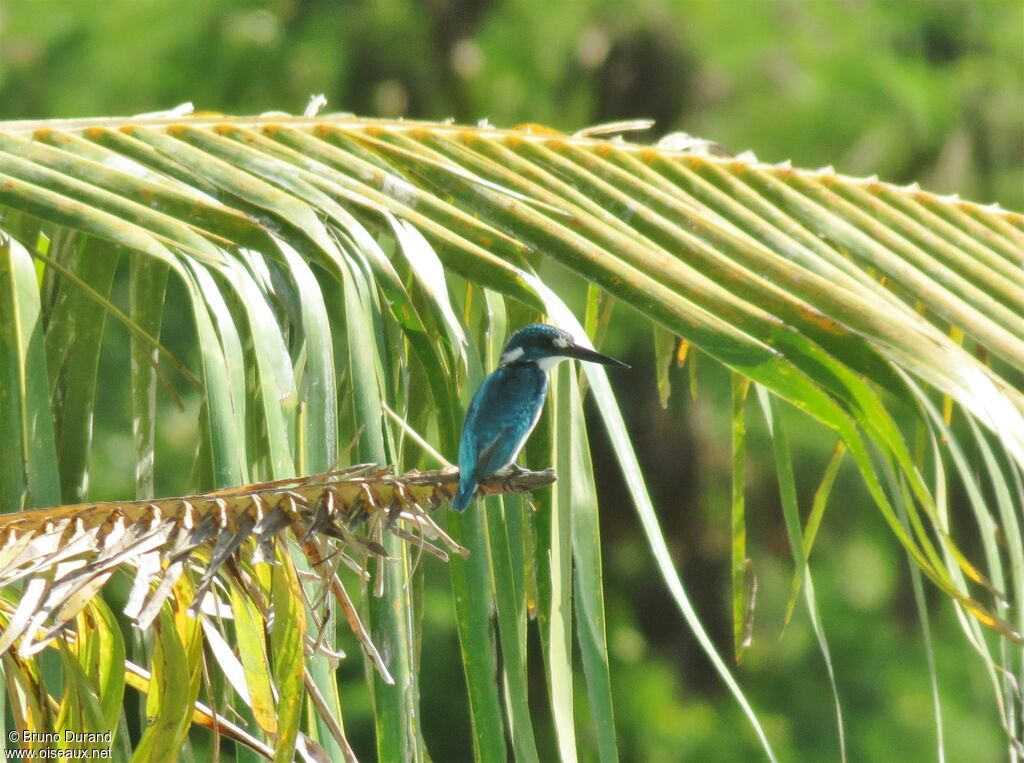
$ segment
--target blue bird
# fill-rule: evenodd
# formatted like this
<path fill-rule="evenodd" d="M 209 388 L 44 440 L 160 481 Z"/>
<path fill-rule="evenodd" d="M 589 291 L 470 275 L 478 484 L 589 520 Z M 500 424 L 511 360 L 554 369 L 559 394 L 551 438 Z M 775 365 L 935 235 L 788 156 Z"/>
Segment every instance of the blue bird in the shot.
<path fill-rule="evenodd" d="M 459 451 L 460 483 L 451 505 L 458 511 L 464 511 L 472 500 L 480 480 L 493 476 L 511 465 L 540 417 L 548 390 L 548 372 L 559 362 L 569 358 L 628 368 L 626 364 L 576 344 L 569 333 L 548 324 L 532 324 L 515 333 L 504 348 L 498 368 L 485 379 L 471 400 L 462 432 Z"/>

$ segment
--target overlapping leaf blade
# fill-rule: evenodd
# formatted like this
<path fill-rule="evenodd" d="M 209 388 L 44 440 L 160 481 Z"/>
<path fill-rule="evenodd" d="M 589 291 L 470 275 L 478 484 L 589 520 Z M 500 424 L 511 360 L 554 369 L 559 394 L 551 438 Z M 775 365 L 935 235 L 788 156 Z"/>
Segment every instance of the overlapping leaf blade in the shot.
<path fill-rule="evenodd" d="M 416 417 L 443 455 L 454 457 L 462 367 L 479 376 L 438 266 L 493 292 L 547 313 L 581 331 L 531 273 L 547 256 L 589 280 L 587 327 L 607 326 L 606 294 L 635 308 L 659 327 L 659 364 L 667 368 L 672 334 L 798 408 L 835 432 L 890 526 L 921 571 L 974 617 L 963 620 L 1012 716 L 1012 691 L 1001 667 L 1020 673 L 1019 619 L 989 587 L 1005 593 L 1004 565 L 985 527 L 985 568 L 961 554 L 946 515 L 945 477 L 927 486 L 895 417 L 896 405 L 922 406 L 920 422 L 939 429 L 927 396 L 943 394 L 971 417 L 1005 532 L 1013 531 L 1022 496 L 1010 488 L 1024 466 L 1024 341 L 1024 223 L 1021 216 L 869 180 L 763 165 L 750 158 L 715 158 L 567 135 L 334 118 L 204 118 L 61 125 L 32 133 L 0 128 L 0 204 L 49 231 L 75 230 L 101 249 L 127 252 L 133 271 L 133 321 L 155 336 L 162 322 L 164 273 L 185 288 L 194 322 L 201 391 L 197 480 L 206 488 L 326 469 L 335 458 L 339 433 L 356 436 L 363 459 L 391 463 L 407 451 L 388 433 L 384 406 L 405 412 L 410 398 L 406 341 L 428 382 L 433 411 Z M 509 724 L 519 756 L 529 758 L 522 669 L 525 612 L 538 611 L 551 672 L 551 700 L 561 755 L 571 759 L 577 747 L 571 697 L 572 631 L 578 632 L 588 689 L 602 760 L 615 756 L 600 599 L 600 562 L 586 545 L 597 540 L 576 384 L 563 372 L 552 429 L 559 472 L 584 481 L 537 501 L 543 513 L 524 524 L 514 501 L 503 505 L 505 523 L 466 516 L 450 522 L 456 540 L 482 551 L 489 535 L 492 562 L 455 560 L 452 574 L 479 759 L 505 754 L 491 625 L 473 614 L 489 608 L 494 584 L 509 693 Z M 397 688 L 376 677 L 379 752 L 384 758 L 425 756 L 416 712 L 414 606 L 406 582 L 411 566 L 406 545 L 388 533 L 383 598 L 368 596 L 374 635 L 387 644 Z M 50 406 L 24 394 L 26 375 L 65 373 L 45 365 L 26 334 L 8 325 L 7 378 L 23 394 L 1 415 L 20 435 L 22 457 L 0 484 L 12 508 L 25 505 L 28 487 L 46 483 L 27 468 L 55 472 L 57 460 L 45 436 Z M 603 370 L 587 373 L 663 577 L 698 638 L 744 707 L 770 755 L 767 740 L 700 625 L 674 570 Z M 155 355 L 136 344 L 132 376 L 139 497 L 151 493 L 154 446 Z M 38 326 L 39 299 L 21 243 L 0 244 L 11 278 L 0 309 Z M 791 503 L 787 515 L 800 582 L 825 499 L 816 503 L 803 537 Z M 89 416 L 95 354 L 81 344 L 69 378 L 84 374 L 83 404 L 65 412 L 78 423 Z M 152 711 L 179 734 L 180 702 L 162 703 L 150 696 Z M 948 432 L 935 450 L 949 449 L 962 482 L 975 481 Z M 978 619 L 1006 635 L 997 657 L 984 647 Z M 1019 544 L 1011 544 L 1009 570 L 1013 598 L 1022 591 Z M 388 259 L 374 235 L 393 240 L 412 267 Z M 330 696 L 330 669 L 318 654 L 313 683 Z M 58 322 L 49 343 L 54 366 L 66 356 Z M 78 447 L 60 466 L 82 485 Z M 172 639 L 158 645 L 165 670 L 180 649 Z M 13 680 L 32 685 L 31 671 L 11 665 Z M 468 303 L 463 319 L 473 337 L 474 309 Z M 108 272 L 84 278 L 106 289 Z M 323 744 L 334 729 L 318 725 Z M 567 618 L 574 592 L 577 621 Z M 341 715 L 335 694 L 328 714 Z"/>

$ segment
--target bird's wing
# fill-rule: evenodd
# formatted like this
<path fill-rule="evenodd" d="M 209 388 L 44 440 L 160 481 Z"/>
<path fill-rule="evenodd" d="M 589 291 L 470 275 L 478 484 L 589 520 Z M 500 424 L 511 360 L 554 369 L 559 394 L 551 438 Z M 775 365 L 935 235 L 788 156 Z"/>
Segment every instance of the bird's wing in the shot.
<path fill-rule="evenodd" d="M 460 463 L 472 463 L 476 474 L 487 475 L 506 465 L 497 463 L 501 459 L 501 454 L 512 433 L 512 424 L 515 418 L 515 412 L 508 409 L 504 404 L 504 391 L 501 376 L 483 384 L 473 399 L 467 416 L 462 445 L 468 452 L 459 454 Z"/>
<path fill-rule="evenodd" d="M 480 451 L 477 456 L 477 470 L 480 475 L 490 475 L 507 465 L 504 451 L 510 450 L 508 443 L 513 439 L 513 433 L 511 428 L 502 428 Z"/>
<path fill-rule="evenodd" d="M 467 468 L 480 477 L 487 477 L 511 463 L 532 429 L 540 412 L 546 392 L 547 375 L 539 370 L 499 368 L 485 380 L 471 402 L 460 445 L 460 467 Z M 526 389 L 530 394 L 522 395 L 524 382 L 529 385 Z"/>

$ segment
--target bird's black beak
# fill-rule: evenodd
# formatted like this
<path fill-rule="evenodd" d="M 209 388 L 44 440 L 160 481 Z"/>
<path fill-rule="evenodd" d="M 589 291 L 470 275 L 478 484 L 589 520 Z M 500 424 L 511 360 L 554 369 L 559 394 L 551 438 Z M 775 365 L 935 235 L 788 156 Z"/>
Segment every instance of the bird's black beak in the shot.
<path fill-rule="evenodd" d="M 620 361 L 590 349 L 574 344 L 564 349 L 559 354 L 582 361 L 624 368 L 630 368 L 630 366 Z"/>

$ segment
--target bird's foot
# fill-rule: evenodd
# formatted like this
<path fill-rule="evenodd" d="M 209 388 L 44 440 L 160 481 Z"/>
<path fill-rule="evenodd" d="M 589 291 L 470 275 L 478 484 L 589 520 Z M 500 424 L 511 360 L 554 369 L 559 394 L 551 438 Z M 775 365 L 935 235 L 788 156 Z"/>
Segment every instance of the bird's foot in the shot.
<path fill-rule="evenodd" d="M 529 471 L 519 466 L 518 464 L 512 463 L 494 474 L 503 479 L 503 486 L 507 492 L 512 492 L 513 487 L 511 483 L 516 478 Z"/>

